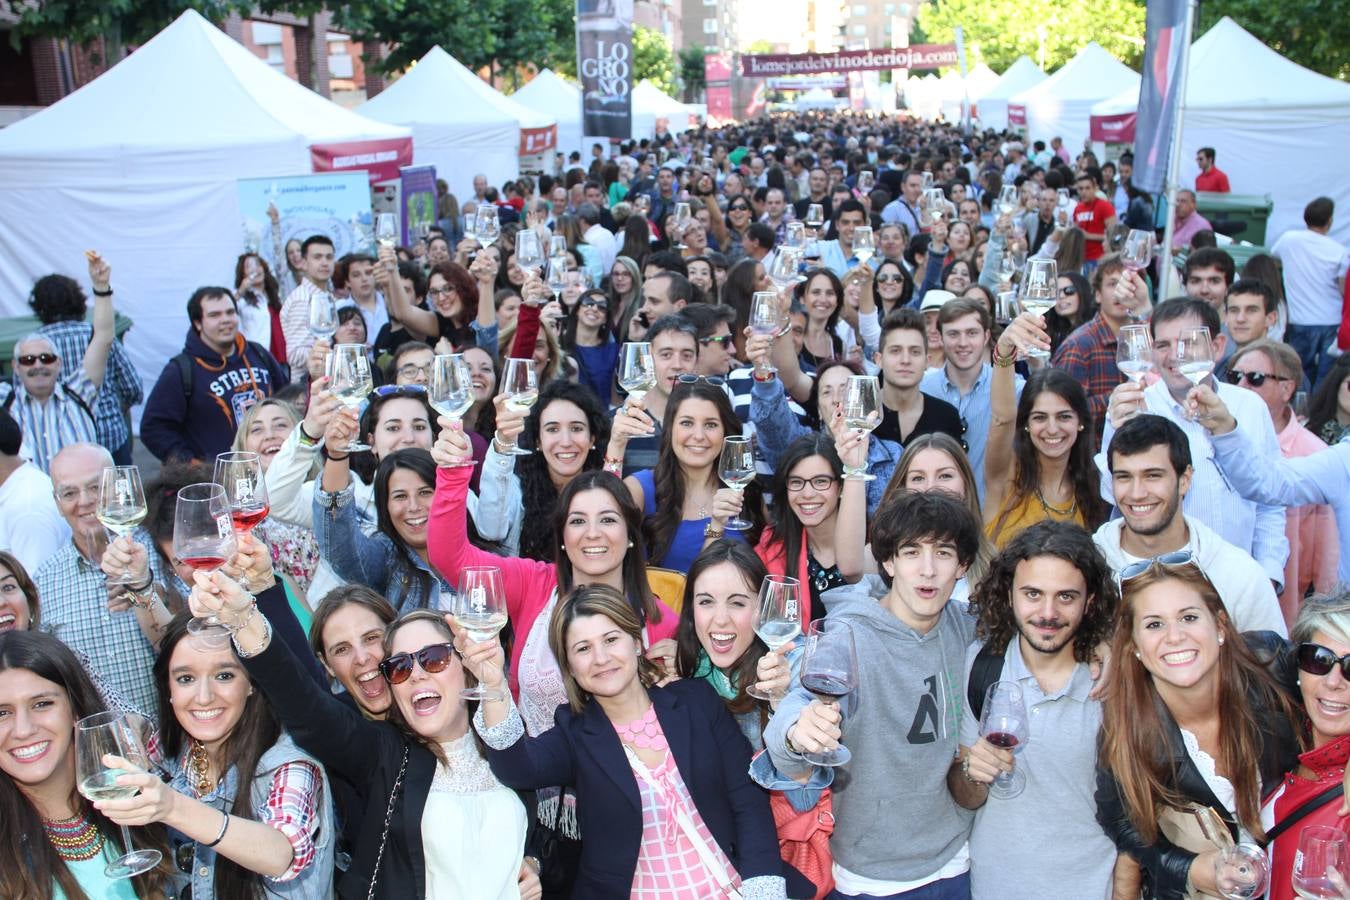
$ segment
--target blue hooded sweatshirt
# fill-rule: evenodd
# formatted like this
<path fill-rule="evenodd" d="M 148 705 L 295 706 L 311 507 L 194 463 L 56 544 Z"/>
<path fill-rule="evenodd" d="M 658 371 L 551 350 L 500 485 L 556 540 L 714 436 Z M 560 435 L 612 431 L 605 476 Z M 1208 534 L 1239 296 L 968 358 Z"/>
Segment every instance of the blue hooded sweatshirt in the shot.
<path fill-rule="evenodd" d="M 191 362 L 192 382 L 189 390 L 184 389 L 181 366 L 176 358 L 167 363 L 147 400 L 141 423 L 141 440 L 156 457 L 166 462 L 171 459 L 212 461 L 217 454 L 230 450 L 240 421 L 247 410 L 286 384 L 285 372 L 267 350 L 236 335 L 234 347 L 228 356 L 207 346 L 195 329 L 189 328 L 184 349 Z"/>

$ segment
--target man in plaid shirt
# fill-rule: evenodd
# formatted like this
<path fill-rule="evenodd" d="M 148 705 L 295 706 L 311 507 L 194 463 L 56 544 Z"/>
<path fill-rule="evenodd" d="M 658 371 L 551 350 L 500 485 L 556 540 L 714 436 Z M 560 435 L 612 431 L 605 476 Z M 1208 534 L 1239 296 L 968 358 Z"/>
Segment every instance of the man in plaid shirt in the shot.
<path fill-rule="evenodd" d="M 1109 255 L 1102 258 L 1093 275 L 1093 289 L 1099 305 L 1095 316 L 1073 331 L 1063 342 L 1053 356 L 1052 365 L 1066 371 L 1085 388 L 1094 425 L 1095 447 L 1100 448 L 1110 394 L 1124 379 L 1117 366 L 1117 335 L 1120 328 L 1131 320 L 1144 321 L 1149 309 L 1147 287 L 1140 277 L 1126 269 L 1118 255 Z"/>

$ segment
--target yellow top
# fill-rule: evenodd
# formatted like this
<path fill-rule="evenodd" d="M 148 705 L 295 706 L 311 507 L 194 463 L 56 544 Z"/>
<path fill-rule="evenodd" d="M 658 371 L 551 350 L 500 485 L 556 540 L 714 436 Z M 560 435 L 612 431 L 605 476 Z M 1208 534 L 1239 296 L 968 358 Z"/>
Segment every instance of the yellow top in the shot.
<path fill-rule="evenodd" d="M 1005 506 L 994 519 L 986 524 L 985 529 L 986 534 L 997 549 L 1001 550 L 1006 543 L 1022 530 L 1041 521 L 1049 520 L 1073 522 L 1086 527 L 1086 523 L 1075 499 L 1067 508 L 1058 508 L 1045 503 L 1037 494 L 1033 493 L 1024 498 L 1022 502 L 1011 509 Z M 1002 527 L 995 531 L 1001 519 Z"/>

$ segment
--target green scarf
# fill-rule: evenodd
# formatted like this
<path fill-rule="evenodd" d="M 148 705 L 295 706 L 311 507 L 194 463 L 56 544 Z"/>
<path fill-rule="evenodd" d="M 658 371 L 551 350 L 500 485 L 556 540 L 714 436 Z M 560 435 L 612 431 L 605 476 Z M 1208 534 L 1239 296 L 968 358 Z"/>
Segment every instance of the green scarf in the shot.
<path fill-rule="evenodd" d="M 692 677 L 705 679 L 712 685 L 719 696 L 725 700 L 734 700 L 738 695 L 738 690 L 729 677 L 723 671 L 712 664 L 705 650 L 700 649 L 695 671 Z"/>

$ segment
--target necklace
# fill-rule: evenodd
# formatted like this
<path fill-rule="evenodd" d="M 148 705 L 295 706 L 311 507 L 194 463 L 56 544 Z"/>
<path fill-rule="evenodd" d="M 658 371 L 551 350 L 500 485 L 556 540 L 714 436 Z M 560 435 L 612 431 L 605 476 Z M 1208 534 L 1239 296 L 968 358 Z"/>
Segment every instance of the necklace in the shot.
<path fill-rule="evenodd" d="M 51 820 L 43 819 L 43 825 L 48 839 L 63 861 L 82 861 L 94 858 L 102 851 L 105 839 L 103 834 L 96 824 L 82 812 L 72 818 L 63 820 Z"/>
<path fill-rule="evenodd" d="M 1042 506 L 1044 511 L 1062 517 L 1068 517 L 1073 516 L 1076 511 L 1077 500 L 1075 495 L 1067 509 L 1053 506 L 1046 501 L 1039 487 L 1037 487 L 1035 493 L 1038 500 Z"/>
<path fill-rule="evenodd" d="M 663 751 L 669 748 L 655 713 L 654 706 L 650 706 L 640 719 L 626 725 L 615 722 L 614 727 L 621 741 L 636 748 Z"/>
<path fill-rule="evenodd" d="M 209 759 L 204 743 L 193 739 L 190 745 L 187 762 L 189 781 L 199 797 L 207 794 L 212 786 L 208 773 L 209 767 Z"/>

